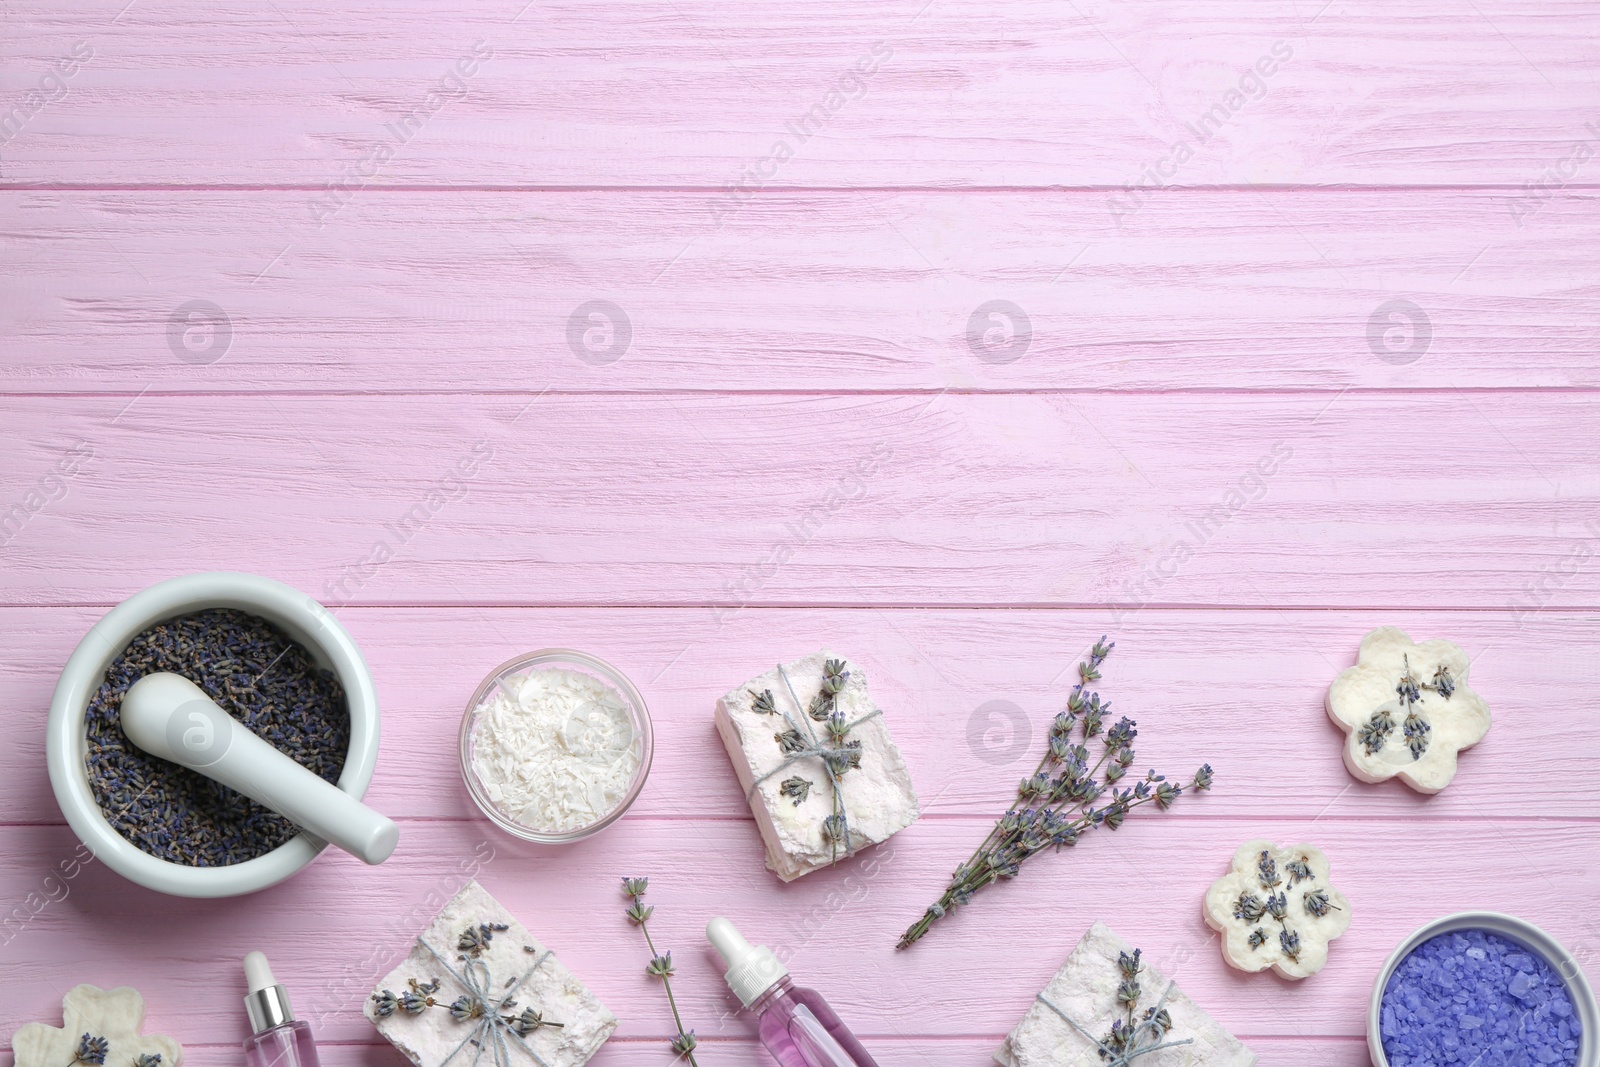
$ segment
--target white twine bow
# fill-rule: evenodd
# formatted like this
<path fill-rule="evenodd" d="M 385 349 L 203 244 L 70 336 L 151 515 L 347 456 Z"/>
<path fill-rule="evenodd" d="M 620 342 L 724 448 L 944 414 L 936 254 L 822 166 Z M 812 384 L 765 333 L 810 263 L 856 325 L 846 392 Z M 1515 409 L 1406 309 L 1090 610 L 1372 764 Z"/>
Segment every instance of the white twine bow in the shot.
<path fill-rule="evenodd" d="M 549 1067 L 548 1063 L 535 1052 L 513 1028 L 515 1020 L 501 1015 L 501 1010 L 516 992 L 553 953 L 549 950 L 544 951 L 526 971 L 495 1000 L 491 987 L 492 981 L 488 967 L 482 961 L 467 959 L 460 973 L 420 937 L 418 941 L 483 1009 L 483 1014 L 474 1028 L 440 1064 L 447 1064 L 471 1042 L 478 1048 L 471 1062 L 476 1067 L 487 1043 L 493 1046 L 495 1067 L 510 1067 L 508 1038 L 528 1054 L 538 1067 Z"/>
<path fill-rule="evenodd" d="M 1035 998 L 1056 1014 L 1081 1035 L 1096 1046 L 1103 1060 L 1103 1067 L 1129 1067 L 1135 1058 L 1160 1050 L 1193 1043 L 1193 1037 L 1165 1043 L 1159 1041 L 1166 1031 L 1153 1019 L 1163 1008 L 1176 983 L 1169 980 L 1166 989 L 1146 1018 L 1133 1026 L 1126 1045 L 1120 1053 L 1094 1037 L 1041 992 Z M 1140 1045 L 1140 1040 L 1152 1040 L 1154 1044 Z"/>
<path fill-rule="evenodd" d="M 824 771 L 837 800 L 838 812 L 842 822 L 846 858 L 854 853 L 848 816 L 839 779 L 827 759 L 828 754 L 839 750 L 823 746 L 811 725 L 810 718 L 798 697 L 784 667 L 780 664 L 777 669 L 799 714 L 799 724 L 786 710 L 781 714 L 793 733 L 800 737 L 800 724 L 805 727 L 804 737 L 810 740 L 804 748 L 796 750 L 774 768 L 754 779 L 747 792 L 747 802 L 753 798 L 761 783 L 801 760 L 811 758 L 821 758 Z M 843 729 L 846 734 L 857 725 L 882 714 L 882 709 L 876 709 L 847 724 Z"/>

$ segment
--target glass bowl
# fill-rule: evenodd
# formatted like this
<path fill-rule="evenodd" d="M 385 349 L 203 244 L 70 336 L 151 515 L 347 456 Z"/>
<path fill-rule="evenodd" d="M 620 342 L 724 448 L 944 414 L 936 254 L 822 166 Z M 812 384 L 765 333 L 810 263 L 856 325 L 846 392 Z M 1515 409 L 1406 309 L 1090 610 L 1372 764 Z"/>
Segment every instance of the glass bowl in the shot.
<path fill-rule="evenodd" d="M 1520 944 L 1534 955 L 1541 957 L 1561 976 L 1581 1030 L 1577 1067 L 1597 1067 L 1600 1063 L 1600 1009 L 1593 991 L 1577 961 L 1562 945 L 1542 929 L 1524 920 L 1501 913 L 1482 911 L 1452 914 L 1424 925 L 1399 944 L 1379 971 L 1369 1003 L 1368 1026 L 1368 1044 L 1370 1057 L 1375 1067 L 1390 1067 L 1382 1043 L 1381 1013 L 1383 997 L 1390 980 L 1400 963 L 1423 943 L 1439 935 L 1464 930 L 1480 930 L 1495 934 Z"/>
<path fill-rule="evenodd" d="M 636 800 L 646 782 L 653 756 L 653 731 L 644 700 L 624 674 L 598 658 L 571 649 L 545 649 L 514 658 L 491 671 L 469 700 L 460 728 L 459 749 L 462 777 L 477 807 L 498 827 L 517 838 L 540 843 L 567 843 L 591 836 L 618 820 Z M 492 797 L 490 786 L 481 779 L 473 760 L 479 721 L 486 706 L 500 697 L 513 706 L 503 712 L 513 716 L 520 707 L 518 696 L 521 681 L 538 672 L 558 670 L 576 672 L 613 691 L 620 709 L 590 702 L 573 711 L 549 742 L 563 747 L 578 761 L 593 767 L 606 767 L 634 752 L 639 760 L 620 800 L 586 824 L 562 830 L 541 829 L 520 820 Z M 633 735 L 622 747 L 597 749 L 591 744 L 592 726 L 613 714 L 622 714 Z"/>

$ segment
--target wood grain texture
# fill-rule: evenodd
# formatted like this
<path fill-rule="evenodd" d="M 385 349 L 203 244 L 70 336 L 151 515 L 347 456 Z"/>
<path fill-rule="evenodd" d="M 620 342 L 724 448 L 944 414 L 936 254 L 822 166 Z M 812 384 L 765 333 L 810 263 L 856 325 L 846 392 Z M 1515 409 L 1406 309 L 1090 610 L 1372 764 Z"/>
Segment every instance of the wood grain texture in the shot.
<path fill-rule="evenodd" d="M 725 218 L 717 193 L 430 193 L 367 190 L 318 226 L 315 192 L 2 193 L 0 203 L 15 255 L 0 259 L 0 330 L 9 340 L 0 391 L 276 391 L 1053 390 L 1600 387 L 1592 323 L 1600 313 L 1590 251 L 1600 239 L 1600 198 L 1568 192 L 1524 216 L 1528 200 L 1518 191 L 1323 191 L 1161 192 L 1126 213 L 1103 192 L 769 194 Z M 610 300 L 626 317 L 631 336 L 615 361 L 596 365 L 573 347 L 568 322 L 590 300 Z M 1003 298 L 1027 315 L 1023 350 L 996 358 L 970 342 L 977 308 Z M 226 317 L 231 338 L 190 337 L 199 354 L 175 348 L 168 321 L 192 300 L 212 301 Z M 1383 309 L 1393 300 L 1411 301 L 1427 321 L 1413 328 Z"/>
<path fill-rule="evenodd" d="M 1456 909 L 1499 908 L 1545 925 L 1592 973 L 1600 956 L 1596 689 L 1597 363 L 1600 112 L 1596 0 L 1424 0 L 1404 6 L 1296 0 L 1042 0 L 617 4 L 468 0 L 330 6 L 310 0 L 9 0 L 0 19 L 0 1042 L 79 981 L 136 984 L 197 1066 L 240 1062 L 239 955 L 267 950 L 336 1067 L 400 1064 L 359 1015 L 361 999 L 464 877 L 476 873 L 625 1019 L 594 1067 L 670 1064 L 670 1018 L 615 886 L 645 873 L 704 1065 L 763 1062 L 699 932 L 725 912 L 827 994 L 887 1067 L 982 1065 L 1089 923 L 1105 918 L 1274 1066 L 1365 1064 L 1364 1005 L 1380 961 L 1416 925 Z M 58 877 L 75 850 L 42 771 L 44 713 L 61 663 L 94 619 L 130 593 L 178 573 L 218 567 L 266 573 L 327 601 L 372 661 L 386 722 L 372 802 L 403 823 L 400 851 L 377 869 L 336 854 L 250 900 L 185 903 L 137 890 L 95 862 Z M 771 664 L 828 645 L 866 667 L 928 812 L 881 849 L 786 887 L 761 868 L 759 840 L 709 723 L 715 697 Z M 616 662 L 646 693 L 659 743 L 650 783 L 630 816 L 595 839 L 558 851 L 512 843 L 471 812 L 452 754 L 463 701 L 488 669 L 516 652 L 569 644 Z M 1218 790 L 1034 864 L 905 954 L 890 947 L 1009 800 L 1088 640 L 1117 638 L 1102 692 L 1140 723 L 1139 761 L 1180 774 L 1209 759 Z M 1366 629 L 1386 623 L 1462 643 L 1497 721 L 1443 795 L 1353 782 L 1320 701 Z M 1356 913 L 1324 972 L 1301 984 L 1229 971 L 1199 913 L 1200 896 L 1243 839 L 1319 844 Z M 968 337 L 1005 322 L 973 313 L 999 299 L 1027 315 L 1026 347 L 996 353 Z M 628 342 L 610 322 L 574 315 L 591 300 L 620 308 Z"/>
<path fill-rule="evenodd" d="M 17 97 L 81 41 L 95 53 L 5 149 L 5 182 L 238 184 L 338 182 L 722 187 L 751 172 L 757 181 L 783 185 L 1124 186 L 1190 141 L 1195 155 L 1164 180 L 1185 184 L 1523 184 L 1563 158 L 1600 110 L 1589 30 L 1600 14 L 1592 0 L 1421 2 L 1405 6 L 1246 0 L 1217 3 L 1007 0 L 977 6 L 909 0 L 875 4 L 685 1 L 671 5 L 483 0 L 330 7 L 308 0 L 258 4 L 145 0 L 125 11 L 121 0 L 27 0 L 7 4 L 6 91 Z M 371 162 L 391 123 L 429 111 L 390 160 Z M 443 81 L 477 43 L 492 54 L 469 77 Z M 1219 105 L 1226 120 L 1206 143 L 1188 129 Z M 867 78 L 848 78 L 875 46 L 889 53 Z M 1276 45 L 1291 55 L 1264 78 L 1256 70 Z M 789 131 L 822 105 L 806 140 Z M 789 141 L 794 156 L 778 163 L 777 141 Z"/>
<path fill-rule="evenodd" d="M 925 814 L 997 817 L 1014 798 L 1016 781 L 1036 766 L 1049 720 L 1060 707 L 1086 642 L 1109 630 L 1118 641 L 1101 692 L 1140 725 L 1139 762 L 1179 779 L 1207 760 L 1218 770 L 1217 790 L 1173 809 L 1164 819 L 1228 820 L 1404 818 L 1476 835 L 1486 820 L 1518 826 L 1533 818 L 1600 818 L 1600 786 L 1588 769 L 1600 751 L 1600 722 L 1576 717 L 1553 746 L 1546 713 L 1574 692 L 1600 687 L 1600 660 L 1593 655 L 1593 617 L 1565 611 L 1517 619 L 1502 613 L 1277 611 L 1142 611 L 1117 626 L 1104 611 L 746 609 L 720 624 L 708 609 L 349 608 L 338 615 L 370 659 L 385 717 L 379 769 L 366 799 L 383 811 L 412 818 L 477 818 L 461 784 L 454 740 L 465 702 L 484 674 L 509 657 L 540 647 L 579 647 L 619 666 L 640 688 L 655 723 L 656 767 L 632 814 L 643 818 L 749 820 L 749 810 L 710 729 L 715 697 L 768 667 L 768 662 L 830 646 L 864 672 L 909 765 Z M 1442 636 L 1460 643 L 1473 658 L 1471 683 L 1489 702 L 1496 721 L 1486 741 L 1462 757 L 1460 775 L 1444 793 L 1425 798 L 1397 782 L 1365 786 L 1348 775 L 1340 759 L 1342 737 L 1321 708 L 1327 685 L 1353 659 L 1361 634 L 1379 621 L 1404 627 L 1418 640 Z M 62 664 L 100 612 L 88 609 L 0 609 L 0 631 L 11 635 L 0 675 L 0 705 L 23 713 L 0 718 L 0 751 L 13 752 L 17 770 L 0 778 L 0 822 L 60 823 L 45 771 L 40 723 Z M 1565 785 L 1529 811 L 1524 793 L 1525 768 L 1538 762 Z M 752 823 L 743 827 L 745 859 L 757 865 L 762 849 Z"/>
<path fill-rule="evenodd" d="M 289 882 L 249 898 L 250 922 L 240 924 L 239 901 L 184 902 L 182 948 L 172 945 L 174 901 L 128 885 L 96 864 L 85 866 L 3 949 L 9 982 L 6 1027 L 54 1010 L 57 984 L 92 978 L 159 988 L 166 1012 L 181 1003 L 186 1014 L 176 1036 L 244 1037 L 233 962 L 253 948 L 266 952 L 305 1016 L 326 1040 L 369 1041 L 360 1002 L 469 871 L 553 948 L 622 1019 L 619 1037 L 661 1035 L 670 1024 L 663 996 L 642 969 L 650 954 L 624 917 L 619 878 L 643 871 L 651 876 L 652 935 L 675 952 L 679 1006 L 701 1035 L 747 1035 L 701 932 L 709 917 L 724 913 L 759 943 L 771 943 L 797 978 L 821 987 L 858 1034 L 881 1038 L 997 1036 L 1010 1028 L 1092 921 L 1105 917 L 1232 1031 L 1286 1037 L 1359 1036 L 1376 970 L 1405 934 L 1440 914 L 1475 908 L 1510 911 L 1541 925 L 1584 961 L 1600 949 L 1600 923 L 1572 905 L 1573 889 L 1600 879 L 1593 824 L 1556 821 L 1454 828 L 1378 818 L 1358 822 L 1303 819 L 1221 824 L 1160 819 L 1091 837 L 1069 853 L 1037 860 L 1014 882 L 989 891 L 909 951 L 892 947 L 987 828 L 984 819 L 924 819 L 856 862 L 785 885 L 744 857 L 748 827 L 714 820 L 626 820 L 596 839 L 554 851 L 508 842 L 481 823 L 408 822 L 408 840 L 385 865 L 367 869 L 348 856 L 327 854 Z M 1197 904 L 1242 841 L 1256 835 L 1320 845 L 1332 859 L 1332 879 L 1350 899 L 1354 922 L 1315 979 L 1294 983 L 1227 967 Z M 76 844 L 64 827 L 3 827 L 5 897 L 16 900 L 43 884 L 39 876 Z M 1490 881 L 1480 876 L 1486 862 L 1518 865 L 1523 877 Z"/>
<path fill-rule="evenodd" d="M 988 1067 L 1003 1035 L 946 1039 L 873 1039 L 870 1050 L 881 1067 L 923 1067 L 930 1063 L 977 1067 Z M 1318 1067 L 1369 1067 L 1365 1041 L 1352 1038 L 1288 1038 L 1247 1035 L 1247 1045 L 1261 1057 L 1261 1064 L 1317 1063 Z M 626 1067 L 667 1061 L 671 1052 L 662 1053 L 667 1036 L 648 1038 L 612 1038 L 589 1063 L 591 1067 Z M 323 1067 L 393 1067 L 402 1062 L 389 1044 L 323 1043 L 318 1049 Z M 707 1063 L 757 1064 L 769 1062 L 754 1038 L 701 1039 Z M 240 1056 L 235 1045 L 208 1045 L 186 1044 L 186 1064 L 231 1062 Z M 0 1067 L 12 1067 L 13 1061 L 8 1051 L 0 1049 Z"/>
<path fill-rule="evenodd" d="M 16 460 L 0 477 L 6 509 L 33 501 L 5 548 L 10 603 L 108 603 L 184 570 L 238 569 L 270 573 L 331 603 L 590 605 L 1082 605 L 1133 608 L 1146 604 L 1509 609 L 1596 604 L 1592 521 L 1598 484 L 1591 445 L 1600 414 L 1587 394 L 1540 392 L 1481 397 L 1455 391 L 1424 394 L 1265 394 L 1218 398 L 1195 394 L 850 396 L 187 397 L 0 399 L 0 445 Z M 74 448 L 90 452 L 69 479 L 53 474 Z"/>

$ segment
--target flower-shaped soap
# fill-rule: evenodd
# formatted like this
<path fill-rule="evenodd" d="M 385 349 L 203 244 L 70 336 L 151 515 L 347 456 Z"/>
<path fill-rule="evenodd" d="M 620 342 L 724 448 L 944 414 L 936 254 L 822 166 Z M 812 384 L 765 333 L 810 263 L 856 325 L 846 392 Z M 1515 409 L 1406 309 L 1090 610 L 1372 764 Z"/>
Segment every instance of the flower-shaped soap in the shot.
<path fill-rule="evenodd" d="M 167 1036 L 141 1034 L 146 1009 L 142 996 L 130 986 L 107 991 L 85 983 L 68 990 L 63 999 L 63 1025 L 60 1029 L 41 1023 L 28 1023 L 17 1029 L 12 1041 L 16 1067 L 64 1067 L 71 1064 L 115 1065 L 119 1067 L 179 1067 L 184 1053 L 178 1042 Z"/>
<path fill-rule="evenodd" d="M 1458 753 L 1484 739 L 1492 721 L 1487 703 L 1468 686 L 1469 657 L 1454 643 L 1436 639 L 1417 644 L 1398 628 L 1382 627 L 1367 634 L 1361 642 L 1357 665 L 1341 672 L 1329 688 L 1326 705 L 1329 716 L 1347 735 L 1343 759 L 1352 776 L 1370 784 L 1396 777 L 1420 792 L 1436 793 L 1450 783 L 1456 771 Z"/>
<path fill-rule="evenodd" d="M 1223 959 L 1235 968 L 1255 973 L 1270 967 L 1286 978 L 1299 979 L 1318 972 L 1326 962 L 1329 944 L 1348 929 L 1351 919 L 1350 902 L 1331 884 L 1328 860 L 1320 850 L 1303 844 L 1280 849 L 1264 839 L 1247 842 L 1237 850 L 1228 873 L 1212 884 L 1203 901 L 1206 923 L 1222 934 Z"/>

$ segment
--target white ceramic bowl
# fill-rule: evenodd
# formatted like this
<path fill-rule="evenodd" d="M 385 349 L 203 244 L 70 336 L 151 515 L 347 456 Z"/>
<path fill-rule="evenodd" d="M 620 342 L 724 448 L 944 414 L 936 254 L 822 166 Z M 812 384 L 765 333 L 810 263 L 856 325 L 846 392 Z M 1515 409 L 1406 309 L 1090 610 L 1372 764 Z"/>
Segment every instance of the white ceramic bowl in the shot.
<path fill-rule="evenodd" d="M 460 728 L 459 751 L 463 779 L 476 805 L 489 819 L 506 832 L 528 841 L 560 845 L 587 837 L 618 821 L 642 792 L 653 758 L 653 733 L 651 721 L 642 696 L 623 673 L 601 659 L 569 649 L 545 649 L 514 658 L 491 671 L 469 700 Z M 472 755 L 474 729 L 479 709 L 503 682 L 544 669 L 572 670 L 599 680 L 621 696 L 633 725 L 641 760 L 619 805 L 589 824 L 566 832 L 546 832 L 524 825 L 496 805 L 475 770 Z"/>
<path fill-rule="evenodd" d="M 338 787 L 358 799 L 363 796 L 374 772 L 379 742 L 379 713 L 372 676 L 355 642 L 321 603 L 291 587 L 253 574 L 214 572 L 182 576 L 141 591 L 111 610 L 89 630 L 66 664 L 54 694 L 48 721 L 47 764 L 55 796 L 69 824 L 95 857 L 130 880 L 164 893 L 188 897 L 222 897 L 254 892 L 283 881 L 311 862 L 327 843 L 304 832 L 264 856 L 224 867 L 191 867 L 154 857 L 122 837 L 104 816 L 88 782 L 86 709 L 111 663 L 139 633 L 160 622 L 205 609 L 230 607 L 274 622 L 338 678 L 346 694 L 351 720 L 351 740 Z"/>
<path fill-rule="evenodd" d="M 1464 912 L 1450 915 L 1426 924 L 1400 943 L 1385 963 L 1378 976 L 1369 1006 L 1368 1029 L 1369 1054 L 1374 1067 L 1390 1067 L 1382 1046 L 1381 1009 L 1384 992 L 1398 964 L 1420 945 L 1438 935 L 1468 929 L 1482 930 L 1502 936 L 1519 943 L 1548 962 L 1562 978 L 1576 1017 L 1582 1029 L 1576 1067 L 1600 1067 L 1600 1011 L 1593 990 L 1575 959 L 1561 944 L 1537 926 L 1512 916 L 1494 912 Z"/>

